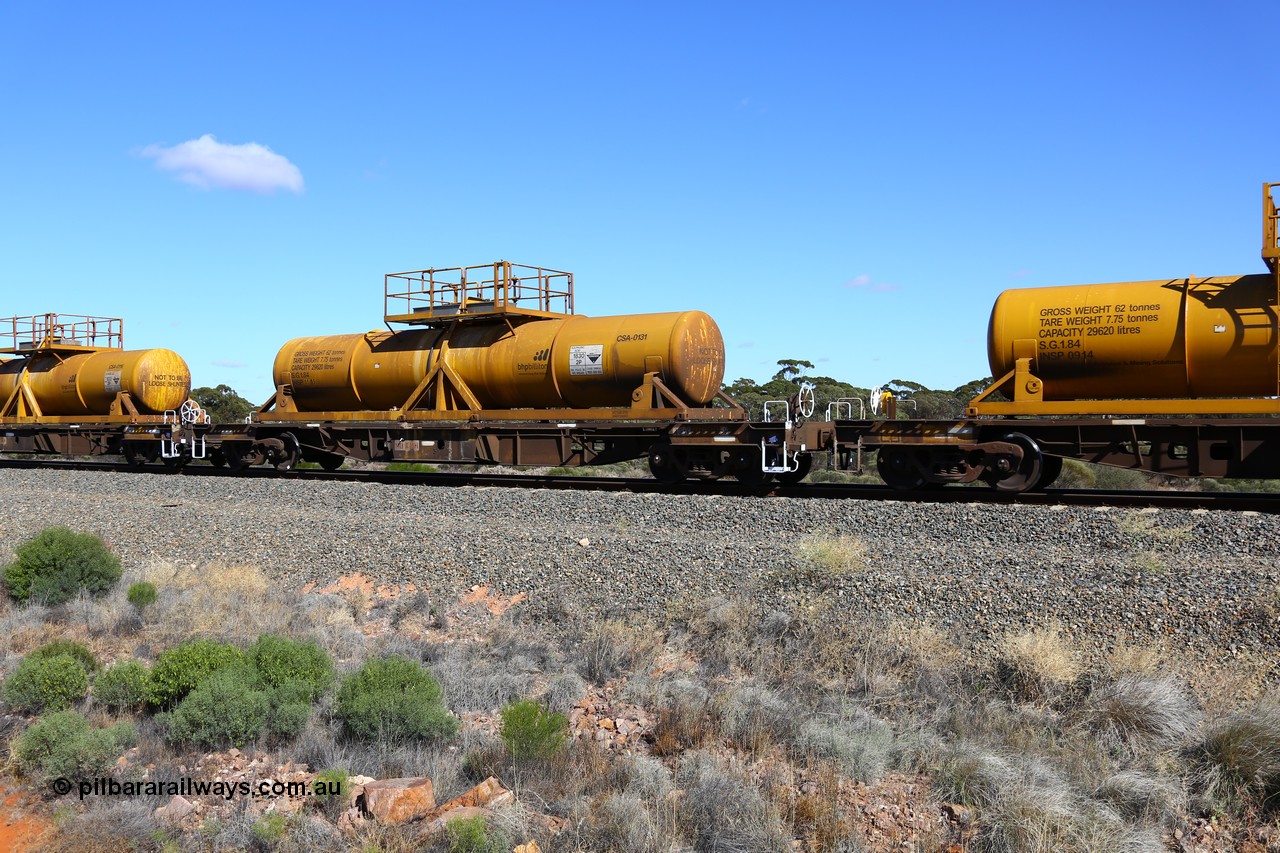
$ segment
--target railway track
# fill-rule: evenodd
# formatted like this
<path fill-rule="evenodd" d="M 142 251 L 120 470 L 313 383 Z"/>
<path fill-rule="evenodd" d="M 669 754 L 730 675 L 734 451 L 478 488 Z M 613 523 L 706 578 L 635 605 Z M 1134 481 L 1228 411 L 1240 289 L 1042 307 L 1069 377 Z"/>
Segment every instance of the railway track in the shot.
<path fill-rule="evenodd" d="M 497 487 L 687 495 L 704 495 L 839 500 L 905 501 L 919 503 L 969 503 L 1019 505 L 1055 505 L 1217 510 L 1280 513 L 1280 494 L 1264 493 L 1055 489 L 1017 493 L 1000 492 L 980 487 L 958 487 L 903 491 L 880 485 L 812 483 L 785 485 L 750 486 L 731 481 L 689 481 L 673 485 L 646 478 L 631 478 L 471 472 L 409 472 L 374 470 L 346 470 L 327 472 L 313 468 L 281 473 L 267 466 L 236 471 L 199 464 L 173 470 L 157 464 L 136 468 L 117 463 L 71 460 L 55 461 L 0 459 L 0 469 L 46 469 L 119 473 L 144 473 L 204 477 L 241 477 L 275 479 L 300 479 L 446 487 Z"/>

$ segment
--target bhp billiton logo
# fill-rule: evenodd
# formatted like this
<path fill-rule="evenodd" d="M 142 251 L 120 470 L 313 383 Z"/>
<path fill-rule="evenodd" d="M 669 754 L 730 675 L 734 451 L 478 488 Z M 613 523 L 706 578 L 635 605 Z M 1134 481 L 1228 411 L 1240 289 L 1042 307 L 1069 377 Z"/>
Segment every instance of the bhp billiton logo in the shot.
<path fill-rule="evenodd" d="M 547 361 L 549 358 L 550 348 L 547 348 L 540 351 L 533 356 L 533 361 Z"/>

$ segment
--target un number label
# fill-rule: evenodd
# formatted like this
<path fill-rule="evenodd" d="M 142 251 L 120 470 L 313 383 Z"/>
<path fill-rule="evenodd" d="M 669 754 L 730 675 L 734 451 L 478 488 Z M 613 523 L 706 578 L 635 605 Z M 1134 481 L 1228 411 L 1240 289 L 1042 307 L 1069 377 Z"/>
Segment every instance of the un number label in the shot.
<path fill-rule="evenodd" d="M 603 344 L 595 345 L 577 345 L 569 347 L 569 375 L 603 375 Z"/>

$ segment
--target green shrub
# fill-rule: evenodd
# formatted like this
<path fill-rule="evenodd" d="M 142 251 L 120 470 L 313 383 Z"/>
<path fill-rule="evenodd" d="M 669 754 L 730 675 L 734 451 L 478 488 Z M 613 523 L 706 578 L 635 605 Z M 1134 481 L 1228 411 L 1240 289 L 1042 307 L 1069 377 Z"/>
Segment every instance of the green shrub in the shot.
<path fill-rule="evenodd" d="M 273 703 L 268 723 L 268 729 L 271 734 L 287 738 L 291 738 L 300 734 L 309 719 L 311 711 L 311 706 L 304 702 Z"/>
<path fill-rule="evenodd" d="M 136 729 L 129 723 L 121 723 L 107 729 L 92 729 L 84 716 L 72 711 L 60 711 L 44 718 L 24 731 L 15 741 L 14 753 L 25 773 L 39 774 L 46 782 L 58 778 L 75 778 L 99 773 L 109 768 L 121 752 L 133 744 L 137 737 Z"/>
<path fill-rule="evenodd" d="M 83 590 L 98 595 L 110 589 L 120 578 L 122 569 L 119 559 L 111 553 L 98 537 L 85 533 L 78 533 L 66 527 L 49 527 L 17 548 L 14 561 L 3 570 L 8 593 L 19 601 L 35 601 L 50 605 L 62 604 Z"/>
<path fill-rule="evenodd" d="M 138 660 L 127 660 L 118 663 L 101 673 L 94 681 L 93 694 L 96 703 L 115 710 L 131 710 L 139 708 L 146 703 L 149 694 L 150 678 L 147 667 Z"/>
<path fill-rule="evenodd" d="M 366 739 L 389 740 L 451 736 L 456 733 L 459 723 L 444 707 L 441 701 L 441 688 L 436 679 L 421 665 L 401 657 L 394 656 L 368 662 L 356 672 L 344 678 L 339 689 L 336 707 L 337 714 L 353 734 Z"/>
<path fill-rule="evenodd" d="M 127 592 L 127 601 L 140 612 L 157 600 L 157 589 L 151 582 L 141 581 L 131 585 Z"/>
<path fill-rule="evenodd" d="M 151 671 L 148 702 L 154 706 L 171 707 L 205 679 L 214 673 L 226 668 L 243 663 L 245 659 L 243 652 L 229 644 L 206 639 L 195 639 L 177 645 L 159 654 Z"/>
<path fill-rule="evenodd" d="M 84 646 L 73 641 L 65 640 L 56 640 L 43 645 L 29 653 L 27 657 L 33 659 L 51 658 L 60 655 L 68 655 L 77 661 L 84 669 L 86 673 L 91 674 L 99 669 L 100 665 L 95 656 Z"/>
<path fill-rule="evenodd" d="M 337 768 L 329 768 L 316 773 L 313 779 L 312 789 L 316 798 L 322 800 L 328 800 L 336 797 L 343 798 L 349 793 L 349 782 L 350 774 L 345 769 Z"/>
<path fill-rule="evenodd" d="M 501 722 L 499 736 L 513 758 L 517 760 L 551 758 L 563 748 L 568 738 L 568 721 L 565 714 L 550 712 L 535 700 L 518 700 L 503 707 L 500 714 Z"/>
<path fill-rule="evenodd" d="M 336 821 L 347 805 L 347 796 L 350 790 L 349 781 L 349 774 L 345 769 L 333 768 L 319 771 L 312 780 L 313 800 L 330 819 Z"/>
<path fill-rule="evenodd" d="M 51 657 L 29 656 L 22 661 L 15 672 L 4 682 L 4 698 L 15 710 L 29 712 L 45 709 L 61 710 L 69 707 L 87 694 L 89 685 L 88 676 L 83 666 L 71 655 L 59 654 Z"/>
<path fill-rule="evenodd" d="M 241 746 L 259 737 L 265 728 L 271 709 L 270 699 L 266 691 L 261 690 L 255 674 L 251 668 L 241 665 L 221 669 L 206 677 L 180 701 L 168 719 L 169 737 L 173 742 L 187 742 L 202 746 L 214 746 L 229 743 L 234 746 Z"/>
<path fill-rule="evenodd" d="M 483 814 L 468 818 L 459 818 L 446 823 L 446 836 L 450 853 L 496 853 L 510 848 L 505 837 L 500 833 L 490 834 Z"/>
<path fill-rule="evenodd" d="M 329 655 L 314 642 L 303 642 L 268 634 L 262 636 L 248 649 L 248 657 L 265 684 L 273 688 L 289 687 L 293 693 L 309 703 L 319 697 L 332 683 L 334 676 L 333 665 Z"/>
<path fill-rule="evenodd" d="M 274 813 L 264 816 L 253 824 L 251 830 L 254 839 L 267 848 L 273 848 L 283 840 L 286 834 L 288 826 L 287 818 L 283 815 L 278 813 Z"/>

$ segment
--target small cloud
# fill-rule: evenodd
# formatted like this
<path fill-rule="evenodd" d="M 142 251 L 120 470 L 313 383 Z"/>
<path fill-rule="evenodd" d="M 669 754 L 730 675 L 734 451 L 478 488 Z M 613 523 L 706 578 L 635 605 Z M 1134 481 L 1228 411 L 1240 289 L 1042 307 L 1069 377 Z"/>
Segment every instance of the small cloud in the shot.
<path fill-rule="evenodd" d="M 1032 270 L 1023 268 L 1012 273 L 1007 277 L 1010 279 L 1019 279 L 1032 274 Z"/>
<path fill-rule="evenodd" d="M 362 173 L 362 179 L 367 182 L 374 182 L 382 180 L 382 174 L 388 162 L 386 157 L 381 157 L 373 166 L 365 168 Z"/>
<path fill-rule="evenodd" d="M 216 360 L 211 362 L 212 366 L 237 369 L 245 367 L 245 363 L 238 361 Z"/>
<path fill-rule="evenodd" d="M 861 274 L 844 283 L 844 287 L 848 289 L 859 289 L 877 293 L 897 291 L 900 285 L 880 282 L 873 282 L 872 278 L 866 274 Z"/>
<path fill-rule="evenodd" d="M 830 362 L 830 358 L 828 357 L 821 357 L 817 359 L 818 364 L 819 363 L 826 363 Z"/>
<path fill-rule="evenodd" d="M 155 159 L 157 169 L 176 173 L 179 180 L 202 189 L 233 189 L 268 194 L 283 189 L 296 193 L 303 192 L 303 180 L 300 170 L 285 157 L 258 143 L 228 144 L 218 142 L 212 134 L 169 147 L 150 145 L 140 151 L 141 156 Z"/>
<path fill-rule="evenodd" d="M 747 341 L 739 344 L 738 347 L 744 349 L 749 349 L 755 346 L 755 341 Z"/>

